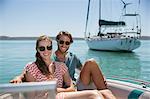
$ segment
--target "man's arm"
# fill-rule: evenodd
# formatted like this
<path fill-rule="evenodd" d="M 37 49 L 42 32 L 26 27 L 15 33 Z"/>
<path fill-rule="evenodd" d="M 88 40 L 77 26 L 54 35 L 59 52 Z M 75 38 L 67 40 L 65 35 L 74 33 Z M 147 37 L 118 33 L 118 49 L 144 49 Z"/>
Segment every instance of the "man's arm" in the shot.
<path fill-rule="evenodd" d="M 74 56 L 76 63 L 76 69 L 81 70 L 82 68 L 82 64 L 79 58 L 78 57 L 77 58 L 75 54 Z"/>

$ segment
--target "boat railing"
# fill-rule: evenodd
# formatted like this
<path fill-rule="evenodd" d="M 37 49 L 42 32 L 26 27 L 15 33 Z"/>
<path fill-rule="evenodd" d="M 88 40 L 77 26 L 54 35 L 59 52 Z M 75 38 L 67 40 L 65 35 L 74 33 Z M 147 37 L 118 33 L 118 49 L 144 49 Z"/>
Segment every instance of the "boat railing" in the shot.
<path fill-rule="evenodd" d="M 108 77 L 108 79 L 112 79 L 117 80 L 128 82 L 135 84 L 141 85 L 143 88 L 150 88 L 150 82 L 149 81 L 145 81 L 140 79 L 131 78 L 127 77 L 129 78 L 115 76 L 112 76 Z"/>
<path fill-rule="evenodd" d="M 0 99 L 33 99 L 31 98 L 38 99 L 55 99 L 56 93 L 56 81 L 50 81 L 46 82 L 27 82 L 16 84 L 7 83 L 9 84 L 0 84 Z"/>

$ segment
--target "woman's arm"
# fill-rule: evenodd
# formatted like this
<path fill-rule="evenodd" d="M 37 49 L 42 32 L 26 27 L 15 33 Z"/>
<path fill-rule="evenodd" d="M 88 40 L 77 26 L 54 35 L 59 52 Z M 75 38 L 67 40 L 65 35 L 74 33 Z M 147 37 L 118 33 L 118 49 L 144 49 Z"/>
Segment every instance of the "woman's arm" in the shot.
<path fill-rule="evenodd" d="M 33 76 L 32 74 L 31 76 L 31 72 L 30 74 L 27 70 L 25 76 L 27 82 L 35 82 L 36 81 L 34 77 Z"/>
<path fill-rule="evenodd" d="M 75 91 L 75 89 L 72 81 L 70 76 L 69 75 L 68 70 L 63 76 L 64 83 L 69 87 L 65 88 L 57 88 L 57 92 L 59 93 L 60 92 L 68 92 Z"/>
<path fill-rule="evenodd" d="M 26 71 L 25 70 L 21 73 L 23 74 L 19 74 L 21 75 L 15 77 L 15 78 L 10 81 L 10 83 L 21 83 L 27 80 L 25 80 L 26 78 L 25 77 Z"/>

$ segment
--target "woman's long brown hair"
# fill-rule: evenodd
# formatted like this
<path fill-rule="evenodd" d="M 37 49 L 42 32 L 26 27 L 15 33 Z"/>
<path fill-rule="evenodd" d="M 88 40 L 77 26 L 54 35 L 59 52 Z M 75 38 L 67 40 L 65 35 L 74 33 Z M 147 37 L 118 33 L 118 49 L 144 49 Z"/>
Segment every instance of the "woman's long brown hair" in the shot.
<path fill-rule="evenodd" d="M 47 40 L 51 42 L 52 45 L 52 41 L 48 36 L 44 35 L 42 36 L 41 36 L 37 39 L 36 44 L 36 51 L 37 51 L 35 57 L 36 57 L 36 59 L 35 64 L 36 64 L 38 68 L 41 72 L 43 75 L 47 75 L 50 74 L 48 67 L 47 65 L 46 67 L 46 63 L 45 63 L 40 55 L 40 54 L 37 50 L 38 50 L 39 44 L 39 42 L 43 40 Z"/>

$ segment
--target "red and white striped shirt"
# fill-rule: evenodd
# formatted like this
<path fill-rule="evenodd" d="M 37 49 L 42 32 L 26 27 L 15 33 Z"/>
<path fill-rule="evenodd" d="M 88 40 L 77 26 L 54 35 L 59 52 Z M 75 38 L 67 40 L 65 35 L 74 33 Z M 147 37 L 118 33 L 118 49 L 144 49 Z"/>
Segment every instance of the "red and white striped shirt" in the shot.
<path fill-rule="evenodd" d="M 25 68 L 25 70 L 31 74 L 37 82 L 46 81 L 50 80 L 49 79 L 47 76 L 42 74 L 41 71 L 40 71 L 35 63 L 36 62 L 31 62 L 33 63 L 28 63 Z M 55 67 L 55 71 L 53 76 L 54 76 L 55 79 L 57 79 L 57 87 L 59 87 L 59 88 L 63 86 L 63 75 L 67 72 L 68 68 L 67 67 L 64 63 L 60 62 L 54 62 Z M 66 82 L 69 83 L 71 82 Z"/>

